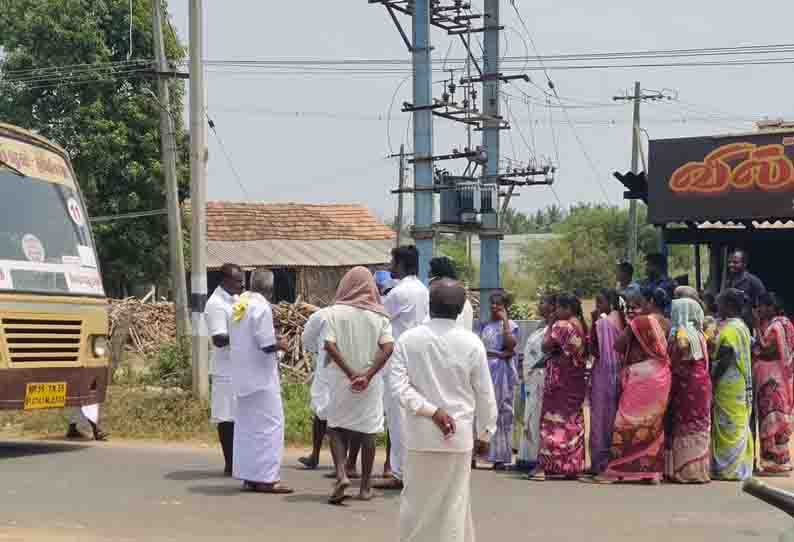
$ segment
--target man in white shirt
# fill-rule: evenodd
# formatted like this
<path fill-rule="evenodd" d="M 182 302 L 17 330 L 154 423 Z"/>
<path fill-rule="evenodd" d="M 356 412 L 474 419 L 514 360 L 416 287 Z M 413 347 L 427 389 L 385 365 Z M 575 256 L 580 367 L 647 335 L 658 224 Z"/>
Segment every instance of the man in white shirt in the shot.
<path fill-rule="evenodd" d="M 457 326 L 456 320 L 462 310 L 466 296 L 464 286 L 447 279 L 435 280 L 431 287 L 430 300 L 431 321 L 403 334 L 396 344 L 391 363 L 391 379 L 401 404 L 405 408 L 404 433 L 406 450 L 404 460 L 404 484 L 400 512 L 400 542 L 473 542 L 475 538 L 470 501 L 471 452 L 481 454 L 487 451 L 489 442 L 495 431 L 498 412 L 485 349 L 478 336 Z"/>
<path fill-rule="evenodd" d="M 429 275 L 431 284 L 440 279 L 448 279 L 458 281 L 459 279 L 456 267 L 453 261 L 445 256 L 433 258 L 430 262 L 430 271 Z M 472 305 L 467 297 L 462 311 L 457 320 L 457 324 L 468 331 L 473 331 L 474 313 Z"/>
<path fill-rule="evenodd" d="M 281 495 L 294 492 L 280 481 L 280 471 L 284 445 L 284 417 L 277 352 L 287 348 L 285 339 L 276 337 L 270 303 L 266 297 L 273 292 L 273 274 L 269 271 L 256 271 L 251 277 L 251 292 L 243 294 L 233 308 L 230 336 L 232 369 L 232 384 L 236 401 L 233 470 L 234 477 L 244 482 L 243 490 Z"/>
<path fill-rule="evenodd" d="M 395 341 L 404 333 L 424 323 L 429 315 L 429 290 L 418 278 L 418 252 L 415 246 L 404 246 L 392 250 L 392 276 L 400 281 L 385 298 L 384 306 L 391 320 L 393 334 Z M 388 368 L 384 373 L 384 407 L 388 431 L 387 462 L 384 468 L 384 481 L 374 486 L 379 489 L 402 490 L 402 474 L 403 440 L 401 427 L 403 415 L 401 406 L 390 381 L 390 372 Z"/>
<path fill-rule="evenodd" d="M 327 423 L 328 407 L 330 403 L 330 392 L 327 374 L 328 358 L 325 349 L 325 340 L 328 330 L 328 317 L 332 307 L 325 307 L 313 313 L 306 322 L 302 336 L 302 340 L 305 350 L 313 355 L 315 362 L 315 367 L 310 390 L 311 408 L 314 415 L 312 432 L 313 446 L 311 455 L 297 459 L 306 469 L 313 470 L 319 466 L 321 448 L 327 431 Z M 357 459 L 360 449 L 360 442 L 356 441 L 350 444 L 346 469 L 349 478 L 353 479 L 360 477 L 356 470 Z"/>
<path fill-rule="evenodd" d="M 231 378 L 231 367 L 229 337 L 229 328 L 232 312 L 232 307 L 243 290 L 244 282 L 244 275 L 241 268 L 237 264 L 226 263 L 221 268 L 222 280 L 207 302 L 205 309 L 205 315 L 209 333 L 213 344 L 210 372 L 212 387 L 211 414 L 212 422 L 216 424 L 225 462 L 224 472 L 228 476 L 232 475 L 234 428 L 234 399 Z"/>

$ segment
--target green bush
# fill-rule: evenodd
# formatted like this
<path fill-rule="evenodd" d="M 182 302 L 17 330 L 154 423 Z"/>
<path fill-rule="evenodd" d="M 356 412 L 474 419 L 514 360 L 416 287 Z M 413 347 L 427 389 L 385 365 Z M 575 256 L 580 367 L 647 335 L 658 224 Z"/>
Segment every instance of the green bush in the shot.
<path fill-rule="evenodd" d="M 530 320 L 534 318 L 534 307 L 529 303 L 519 302 L 512 305 L 509 310 L 509 317 L 513 320 Z"/>
<path fill-rule="evenodd" d="M 185 341 L 175 341 L 163 345 L 150 359 L 148 365 L 148 372 L 144 378 L 145 383 L 165 387 L 175 387 L 190 391 L 192 387 L 192 378 L 191 355 L 189 344 Z"/>
<path fill-rule="evenodd" d="M 285 441 L 289 444 L 304 444 L 311 443 L 313 414 L 310 408 L 310 389 L 308 384 L 294 383 L 282 380 L 282 396 L 285 418 Z"/>

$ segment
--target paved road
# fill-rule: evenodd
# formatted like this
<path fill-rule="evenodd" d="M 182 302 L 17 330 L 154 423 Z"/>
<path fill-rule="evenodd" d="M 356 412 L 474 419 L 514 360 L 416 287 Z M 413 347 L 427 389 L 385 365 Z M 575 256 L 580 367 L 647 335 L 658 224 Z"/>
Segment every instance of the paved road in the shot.
<path fill-rule="evenodd" d="M 240 493 L 238 482 L 219 477 L 217 452 L 208 449 L 115 443 L 105 445 L 26 441 L 0 442 L 0 541 L 84 542 L 117 541 L 185 542 L 199 540 L 245 540 L 349 542 L 394 541 L 399 497 L 391 494 L 370 503 L 351 502 L 347 507 L 332 507 L 324 503 L 330 483 L 321 476 L 328 471 L 308 472 L 292 467 L 296 454 L 290 454 L 283 479 L 300 490 L 295 496 L 279 497 Z M 742 494 L 737 485 L 721 483 L 705 487 L 593 486 L 573 482 L 535 483 L 479 470 L 474 477 L 475 519 L 481 540 L 606 541 L 714 541 L 777 540 L 782 531 L 793 524 L 786 516 Z M 794 480 L 782 483 L 794 491 Z"/>

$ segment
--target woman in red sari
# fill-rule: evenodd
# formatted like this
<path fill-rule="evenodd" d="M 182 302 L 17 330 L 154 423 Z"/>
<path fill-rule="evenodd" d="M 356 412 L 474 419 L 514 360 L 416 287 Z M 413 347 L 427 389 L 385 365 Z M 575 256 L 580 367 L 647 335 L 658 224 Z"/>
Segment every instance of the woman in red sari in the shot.
<path fill-rule="evenodd" d="M 583 473 L 585 466 L 585 428 L 583 407 L 586 394 L 587 327 L 582 314 L 581 303 L 574 295 L 564 294 L 557 298 L 557 321 L 549 328 L 541 349 L 549 356 L 546 365 L 540 435 L 539 467 L 529 476 L 529 480 L 542 481 L 548 476 L 571 479 L 576 478 Z"/>
<path fill-rule="evenodd" d="M 639 296 L 632 296 L 628 301 L 628 326 L 616 342 L 616 350 L 623 355 L 623 367 L 621 371 L 621 395 L 615 422 L 609 463 L 606 471 L 593 479 L 600 484 L 620 481 L 645 481 L 659 484 L 664 474 L 664 418 L 669 399 L 671 384 L 671 373 L 666 334 L 660 323 L 660 317 L 643 310 L 644 300 Z"/>
<path fill-rule="evenodd" d="M 788 475 L 792 469 L 789 447 L 791 431 L 792 400 L 794 396 L 792 392 L 792 364 L 794 353 L 794 327 L 789 319 L 783 315 L 783 303 L 774 293 L 768 293 L 760 297 L 755 325 L 758 342 L 753 353 L 753 381 L 758 414 L 761 449 L 760 454 L 761 476 Z"/>

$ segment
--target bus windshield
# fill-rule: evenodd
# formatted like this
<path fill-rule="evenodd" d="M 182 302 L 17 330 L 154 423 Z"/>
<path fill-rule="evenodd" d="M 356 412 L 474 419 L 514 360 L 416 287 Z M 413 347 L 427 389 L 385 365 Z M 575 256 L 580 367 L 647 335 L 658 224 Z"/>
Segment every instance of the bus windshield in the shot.
<path fill-rule="evenodd" d="M 60 155 L 48 149 L 0 135 L 0 292 L 7 291 L 57 294 L 104 295 L 86 212 L 67 163 Z"/>

